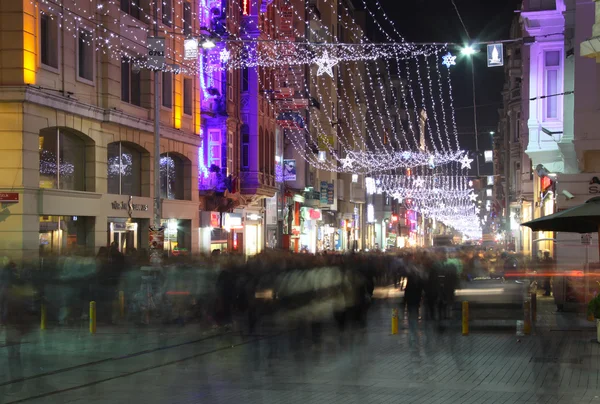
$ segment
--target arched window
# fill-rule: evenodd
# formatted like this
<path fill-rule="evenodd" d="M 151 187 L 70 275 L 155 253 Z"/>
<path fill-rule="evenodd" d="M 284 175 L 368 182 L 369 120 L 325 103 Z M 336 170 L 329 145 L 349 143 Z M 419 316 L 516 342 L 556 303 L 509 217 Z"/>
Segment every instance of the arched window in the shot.
<path fill-rule="evenodd" d="M 160 176 L 161 198 L 166 199 L 172 199 L 181 200 L 185 199 L 184 185 L 187 177 L 184 173 L 184 163 L 181 158 L 174 154 L 165 153 L 161 155 L 160 162 Z"/>
<path fill-rule="evenodd" d="M 86 156 L 85 143 L 82 137 L 59 128 L 50 128 L 40 132 L 39 139 L 39 156 L 40 188 L 47 188 L 82 191 L 86 191 L 86 180 L 85 176 Z"/>
<path fill-rule="evenodd" d="M 265 152 L 264 147 L 264 136 L 262 127 L 260 127 L 259 132 L 259 170 L 262 172 L 266 171 L 265 170 L 264 159 Z"/>
<path fill-rule="evenodd" d="M 137 196 L 141 196 L 141 182 L 142 163 L 141 152 L 132 145 L 124 142 L 115 142 L 108 145 L 107 150 L 107 185 L 109 194 L 113 194 Z"/>

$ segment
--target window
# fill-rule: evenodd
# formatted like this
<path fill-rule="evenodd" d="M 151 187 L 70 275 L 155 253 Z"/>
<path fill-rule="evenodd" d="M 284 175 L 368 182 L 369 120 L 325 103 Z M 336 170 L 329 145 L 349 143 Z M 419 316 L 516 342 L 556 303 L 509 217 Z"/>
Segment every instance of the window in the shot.
<path fill-rule="evenodd" d="M 515 120 L 514 137 L 514 142 L 519 142 L 520 140 L 520 130 L 521 122 L 520 117 L 520 113 L 521 112 L 517 113 L 517 119 Z"/>
<path fill-rule="evenodd" d="M 58 25 L 57 18 L 55 18 L 51 15 L 47 14 L 42 14 L 40 20 L 40 45 L 41 63 L 52 68 L 58 69 L 58 47 L 59 49 Z"/>
<path fill-rule="evenodd" d="M 192 115 L 193 93 L 193 80 L 189 78 L 184 78 L 183 83 L 183 100 L 184 104 L 183 109 L 183 113 L 187 115 Z"/>
<path fill-rule="evenodd" d="M 73 134 L 57 129 L 49 129 L 40 133 L 39 140 L 39 165 L 40 179 L 39 184 L 40 188 L 62 189 L 67 190 L 85 191 L 85 168 L 86 164 L 85 155 L 85 145 L 83 139 Z"/>
<path fill-rule="evenodd" d="M 185 36 L 190 36 L 192 33 L 192 11 L 190 2 L 185 1 L 183 4 L 183 31 Z"/>
<path fill-rule="evenodd" d="M 107 177 L 108 193 L 111 194 L 137 196 L 141 196 L 141 153 L 129 144 L 121 142 L 116 142 L 108 145 L 107 150 Z"/>
<path fill-rule="evenodd" d="M 130 59 L 122 59 L 121 64 L 121 97 L 122 101 L 130 103 L 134 105 L 141 106 L 141 71 Z"/>
<path fill-rule="evenodd" d="M 93 81 L 94 67 L 94 42 L 92 34 L 90 31 L 80 28 L 78 34 L 78 77 L 89 81 Z"/>
<path fill-rule="evenodd" d="M 133 17 L 139 19 L 140 19 L 140 11 L 139 0 L 121 0 L 121 10 L 127 13 Z"/>
<path fill-rule="evenodd" d="M 172 72 L 162 72 L 162 104 L 164 107 L 171 108 L 172 106 Z"/>
<path fill-rule="evenodd" d="M 209 135 L 208 142 L 209 140 L 208 149 L 208 163 L 209 167 L 214 166 L 221 168 L 222 162 L 221 134 L 221 131 L 217 129 L 216 130 L 212 129 L 214 130 L 209 130 Z"/>
<path fill-rule="evenodd" d="M 248 125 L 243 125 L 241 131 L 241 165 L 242 171 L 248 171 L 249 167 L 249 129 Z"/>
<path fill-rule="evenodd" d="M 241 71 L 241 91 L 244 92 L 248 92 L 249 90 L 249 71 L 248 67 L 244 67 Z"/>
<path fill-rule="evenodd" d="M 172 1 L 170 0 L 161 0 L 162 2 L 162 20 L 163 24 L 169 27 L 171 27 L 172 21 Z"/>
<path fill-rule="evenodd" d="M 561 98 L 556 96 L 559 91 L 560 51 L 555 50 L 553 51 L 546 51 L 544 55 L 545 69 L 545 74 L 544 78 L 545 82 L 544 89 L 544 94 L 547 98 L 544 99 L 545 107 L 545 119 L 558 119 L 559 108 L 558 107 L 558 102 Z"/>
<path fill-rule="evenodd" d="M 171 155 L 167 152 L 160 157 L 160 176 L 161 198 L 183 200 L 184 198 L 184 191 L 183 187 L 185 178 L 183 161 L 175 155 Z"/>

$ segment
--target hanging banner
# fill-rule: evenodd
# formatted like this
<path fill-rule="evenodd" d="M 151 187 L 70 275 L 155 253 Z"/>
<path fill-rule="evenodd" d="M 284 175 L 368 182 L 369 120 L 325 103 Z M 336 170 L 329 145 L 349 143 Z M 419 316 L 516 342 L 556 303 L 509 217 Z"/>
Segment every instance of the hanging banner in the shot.
<path fill-rule="evenodd" d="M 147 64 L 151 69 L 162 69 L 165 64 L 165 38 L 155 37 L 148 37 L 147 40 L 148 57 Z"/>
<path fill-rule="evenodd" d="M 487 44 L 487 55 L 488 67 L 499 67 L 504 65 L 503 43 L 497 43 L 495 44 Z"/>
<path fill-rule="evenodd" d="M 327 203 L 331 205 L 334 204 L 335 188 L 335 181 L 330 182 L 332 183 L 328 183 L 327 196 Z"/>
<path fill-rule="evenodd" d="M 283 162 L 283 181 L 295 181 L 296 179 L 296 163 L 295 159 L 284 159 Z"/>
<path fill-rule="evenodd" d="M 195 38 L 191 38 L 189 39 L 185 39 L 184 42 L 184 60 L 196 60 L 198 57 L 198 40 Z"/>

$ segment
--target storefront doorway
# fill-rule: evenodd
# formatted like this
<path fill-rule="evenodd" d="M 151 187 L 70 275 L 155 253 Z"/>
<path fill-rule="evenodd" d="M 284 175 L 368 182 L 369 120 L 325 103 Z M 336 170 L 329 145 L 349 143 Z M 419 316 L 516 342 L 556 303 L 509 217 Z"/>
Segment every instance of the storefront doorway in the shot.
<path fill-rule="evenodd" d="M 109 227 L 108 236 L 109 236 L 108 245 L 112 245 L 115 244 L 120 252 L 125 253 L 129 251 L 137 251 L 140 246 L 140 238 L 141 220 L 120 218 L 108 218 L 108 229 Z"/>

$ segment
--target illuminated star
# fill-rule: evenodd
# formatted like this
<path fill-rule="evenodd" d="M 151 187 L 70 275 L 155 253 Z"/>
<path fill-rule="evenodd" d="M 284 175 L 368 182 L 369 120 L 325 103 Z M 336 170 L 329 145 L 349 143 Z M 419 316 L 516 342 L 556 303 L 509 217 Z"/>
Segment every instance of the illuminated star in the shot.
<path fill-rule="evenodd" d="M 333 68 L 338 64 L 338 60 L 330 57 L 327 51 L 325 50 L 320 58 L 315 61 L 318 66 L 317 76 L 321 76 L 325 74 L 329 75 L 332 78 L 334 78 Z"/>
<path fill-rule="evenodd" d="M 347 168 L 351 168 L 354 162 L 354 161 L 351 157 L 347 157 L 342 159 L 341 158 L 342 168 L 346 169 Z"/>
<path fill-rule="evenodd" d="M 422 187 L 424 185 L 424 181 L 423 179 L 419 177 L 420 178 L 415 179 L 414 184 L 418 187 Z"/>
<path fill-rule="evenodd" d="M 449 68 L 452 66 L 456 65 L 456 56 L 453 56 L 449 51 L 446 55 L 442 56 L 443 60 L 442 64 Z"/>
<path fill-rule="evenodd" d="M 475 202 L 477 199 L 477 195 L 475 193 L 471 193 L 470 195 L 469 193 L 469 197 L 471 202 Z"/>
<path fill-rule="evenodd" d="M 222 63 L 226 63 L 229 61 L 231 54 L 229 50 L 225 49 L 223 49 L 220 53 L 220 60 Z"/>
<path fill-rule="evenodd" d="M 459 161 L 461 164 L 461 169 L 469 169 L 471 168 L 471 164 L 473 161 L 473 159 L 471 159 L 467 156 L 469 155 L 464 155 L 462 159 Z"/>

